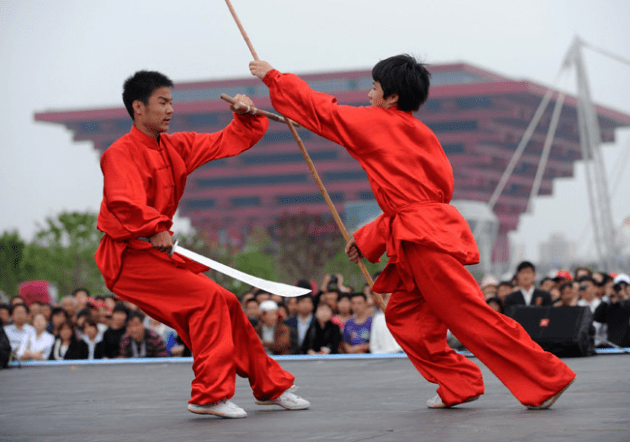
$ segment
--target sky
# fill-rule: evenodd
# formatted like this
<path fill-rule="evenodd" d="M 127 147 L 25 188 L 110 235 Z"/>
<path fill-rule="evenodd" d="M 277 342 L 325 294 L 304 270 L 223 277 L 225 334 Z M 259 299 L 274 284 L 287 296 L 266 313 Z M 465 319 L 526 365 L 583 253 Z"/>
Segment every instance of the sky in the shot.
<path fill-rule="evenodd" d="M 139 69 L 161 70 L 176 82 L 247 78 L 251 55 L 223 0 L 128 0 L 43 2 L 39 0 L 0 0 L 0 151 L 0 232 L 16 231 L 27 241 L 46 221 L 64 211 L 98 211 L 102 193 L 102 179 L 98 155 L 90 142 L 76 142 L 63 126 L 33 121 L 35 112 L 119 107 L 123 80 Z M 464 62 L 516 79 L 525 79 L 551 87 L 574 37 L 630 60 L 629 2 L 625 0 L 531 0 L 524 2 L 489 0 L 468 1 L 374 0 L 231 0 L 260 58 L 282 71 L 296 74 L 371 68 L 378 60 L 400 53 L 410 53 L 431 64 Z M 534 213 L 521 216 L 519 227 L 509 238 L 524 247 L 524 258 L 538 260 L 538 244 L 559 232 L 569 240 L 581 244 L 577 250 L 587 255 L 596 253 L 584 230 L 589 212 L 584 167 L 576 165 L 574 178 L 554 181 L 554 196 L 537 198 Z M 584 55 L 593 98 L 596 103 L 630 114 L 630 67 L 586 49 Z M 619 225 L 630 213 L 630 171 L 623 172 L 612 200 L 613 221 Z M 606 165 L 611 170 L 630 146 L 630 130 L 619 130 L 617 142 L 604 148 Z M 575 79 L 562 87 L 575 94 Z M 175 226 L 186 226 L 186 220 L 178 219 Z"/>

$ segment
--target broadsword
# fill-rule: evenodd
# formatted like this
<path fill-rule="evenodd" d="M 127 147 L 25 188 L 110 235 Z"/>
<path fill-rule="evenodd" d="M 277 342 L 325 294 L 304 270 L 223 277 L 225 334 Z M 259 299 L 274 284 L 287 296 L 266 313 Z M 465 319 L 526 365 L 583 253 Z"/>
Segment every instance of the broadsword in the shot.
<path fill-rule="evenodd" d="M 180 246 L 179 247 L 177 239 L 173 245 L 171 254 L 176 253 L 215 270 L 223 274 L 257 288 L 264 290 L 269 293 L 279 295 L 283 297 L 295 297 L 307 294 L 311 292 L 311 290 L 282 283 L 275 282 L 260 278 L 235 269 Z"/>

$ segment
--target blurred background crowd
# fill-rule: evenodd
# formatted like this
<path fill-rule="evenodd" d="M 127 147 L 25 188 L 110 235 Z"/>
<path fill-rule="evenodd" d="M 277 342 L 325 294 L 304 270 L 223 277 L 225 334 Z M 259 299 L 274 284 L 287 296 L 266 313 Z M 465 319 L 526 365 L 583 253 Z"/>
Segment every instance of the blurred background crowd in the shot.
<path fill-rule="evenodd" d="M 118 299 L 112 294 L 92 297 L 86 288 L 77 288 L 57 303 L 33 301 L 16 296 L 6 304 L 0 304 L 0 319 L 11 347 L 11 356 L 14 361 L 173 357 L 191 356 L 192 352 L 179 338 L 175 330 L 147 316 L 136 306 Z M 321 282 L 301 280 L 295 284 L 312 290 L 311 294 L 295 298 L 284 298 L 253 288 L 239 296 L 243 310 L 258 334 L 267 352 L 273 355 L 320 355 L 344 353 L 394 353 L 402 351 L 387 329 L 384 313 L 377 307 L 370 286 L 356 287 L 345 286 L 343 274 L 326 274 Z M 519 306 L 587 307 L 591 314 L 594 344 L 598 347 L 630 347 L 630 276 L 623 274 L 609 274 L 584 267 L 560 271 L 555 275 L 537 278 L 535 264 L 525 261 L 520 263 L 511 279 L 500 281 L 492 276 L 486 276 L 480 283 L 480 289 L 490 307 L 509 316 Z M 456 337 L 449 333 L 448 342 L 454 348 L 463 349 Z M 385 294 L 383 298 L 386 304 L 391 295 Z"/>

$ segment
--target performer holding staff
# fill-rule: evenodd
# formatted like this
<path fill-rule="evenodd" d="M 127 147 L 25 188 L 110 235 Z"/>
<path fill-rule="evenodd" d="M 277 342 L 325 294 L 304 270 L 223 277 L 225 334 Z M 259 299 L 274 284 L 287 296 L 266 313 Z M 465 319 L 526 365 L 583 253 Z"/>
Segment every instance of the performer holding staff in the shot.
<path fill-rule="evenodd" d="M 434 133 L 412 115 L 428 98 L 430 75 L 425 66 L 408 55 L 398 55 L 379 62 L 372 70 L 373 88 L 368 94 L 371 107 L 340 106 L 334 97 L 310 89 L 306 82 L 291 74 L 282 74 L 265 61 L 250 61 L 250 71 L 269 87 L 272 104 L 278 112 L 314 132 L 345 147 L 366 172 L 375 197 L 383 213 L 379 218 L 356 232 L 346 246 L 346 252 L 352 261 L 359 262 L 363 256 L 376 263 L 385 251 L 390 261 L 375 283 L 374 290 L 383 293 L 392 293 L 386 312 L 386 320 L 390 330 L 417 369 L 428 381 L 438 384 L 437 395 L 426 403 L 431 408 L 446 408 L 475 400 L 485 391 L 482 376 L 477 365 L 451 349 L 446 342 L 447 328 L 498 377 L 524 406 L 535 409 L 548 408 L 574 380 L 576 374 L 558 358 L 540 348 L 517 322 L 492 310 L 486 303 L 477 283 L 464 266 L 479 262 L 479 253 L 467 222 L 450 202 L 454 185 L 451 165 Z"/>
<path fill-rule="evenodd" d="M 133 121 L 131 131 L 112 144 L 102 156 L 101 165 L 104 177 L 104 191 L 97 226 L 105 234 L 96 253 L 96 262 L 104 277 L 108 288 L 121 298 L 137 305 L 145 312 L 159 321 L 174 328 L 193 354 L 195 375 L 188 410 L 194 413 L 216 415 L 228 418 L 246 418 L 246 412 L 229 400 L 235 394 L 235 374 L 248 378 L 257 403 L 263 405 L 278 405 L 288 409 L 306 409 L 311 404 L 292 393 L 294 377 L 267 355 L 254 329 L 242 309 L 236 296 L 201 274 L 207 268 L 177 254 L 169 255 L 173 246 L 170 227 L 189 174 L 207 161 L 236 155 L 252 147 L 263 135 L 268 126 L 267 117 L 246 115 L 246 109 L 233 106 L 234 120 L 220 132 L 207 134 L 187 133 L 167 134 L 173 112 L 171 89 L 174 83 L 160 72 L 139 71 L 124 82 L 123 101 Z M 253 101 L 244 95 L 236 95 L 235 100 L 253 107 Z"/>

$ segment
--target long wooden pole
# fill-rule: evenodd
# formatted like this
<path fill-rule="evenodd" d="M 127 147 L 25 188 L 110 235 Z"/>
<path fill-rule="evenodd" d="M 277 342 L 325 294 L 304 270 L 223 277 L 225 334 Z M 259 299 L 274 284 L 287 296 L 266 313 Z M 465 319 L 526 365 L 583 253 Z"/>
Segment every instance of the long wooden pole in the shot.
<path fill-rule="evenodd" d="M 262 115 L 272 120 L 285 124 L 287 123 L 287 119 L 284 117 L 268 111 L 262 110 L 252 106 L 247 105 L 224 93 L 222 93 L 220 97 L 223 100 L 239 108 L 244 108 L 247 113 L 254 115 Z M 299 126 L 296 122 L 291 122 L 295 125 Z"/>
<path fill-rule="evenodd" d="M 285 117 L 286 123 L 289 128 L 301 151 L 316 182 L 318 187 L 324 198 L 332 214 L 335 221 L 347 243 L 351 238 L 336 209 L 322 181 L 319 176 L 309 155 L 291 120 Z M 260 60 L 230 1 L 226 0 L 227 5 L 252 55 L 255 60 Z M 371 288 L 373 287 L 373 281 L 364 263 L 360 260 L 358 264 L 363 275 Z M 380 294 L 374 292 L 374 297 L 376 302 L 384 313 L 386 306 Z"/>

